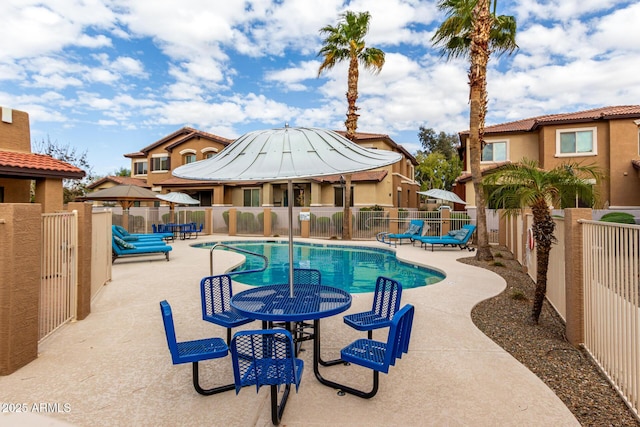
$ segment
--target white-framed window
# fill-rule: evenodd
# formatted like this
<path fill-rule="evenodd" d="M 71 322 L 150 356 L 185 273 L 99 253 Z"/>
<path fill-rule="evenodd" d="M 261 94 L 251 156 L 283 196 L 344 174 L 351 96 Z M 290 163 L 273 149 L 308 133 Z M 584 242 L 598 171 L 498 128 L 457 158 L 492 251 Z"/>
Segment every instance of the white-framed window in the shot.
<path fill-rule="evenodd" d="M 260 207 L 260 188 L 244 188 L 243 191 L 243 206 L 248 207 Z"/>
<path fill-rule="evenodd" d="M 194 154 L 185 154 L 183 157 L 183 164 L 185 164 L 192 163 L 196 161 L 196 155 Z"/>
<path fill-rule="evenodd" d="M 556 157 L 581 156 L 586 156 L 597 155 L 597 127 L 590 127 L 588 128 L 562 129 L 556 129 Z"/>
<path fill-rule="evenodd" d="M 214 157 L 217 153 L 212 151 L 209 151 L 204 153 L 204 158 L 207 159 Z"/>
<path fill-rule="evenodd" d="M 164 172 L 169 171 L 169 157 L 166 155 L 153 155 L 152 160 L 152 171 L 155 172 Z"/>
<path fill-rule="evenodd" d="M 134 162 L 134 169 L 133 174 L 136 175 L 147 175 L 148 171 L 148 163 L 147 159 L 142 161 L 138 161 Z"/>
<path fill-rule="evenodd" d="M 500 162 L 508 160 L 508 140 L 503 140 L 501 141 L 487 141 L 482 151 L 482 155 L 481 162 Z"/>

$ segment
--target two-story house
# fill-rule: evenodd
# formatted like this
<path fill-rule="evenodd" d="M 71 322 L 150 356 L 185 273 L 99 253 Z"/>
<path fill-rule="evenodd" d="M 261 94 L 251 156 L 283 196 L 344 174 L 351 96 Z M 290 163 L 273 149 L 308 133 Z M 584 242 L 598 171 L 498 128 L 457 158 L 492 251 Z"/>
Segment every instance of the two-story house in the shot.
<path fill-rule="evenodd" d="M 483 173 L 509 162 L 517 162 L 524 158 L 536 160 L 542 169 L 551 169 L 564 162 L 570 161 L 586 164 L 595 164 L 606 174 L 606 178 L 598 189 L 602 203 L 610 208 L 619 209 L 640 206 L 640 105 L 612 106 L 571 113 L 547 115 L 485 127 L 485 146 L 482 153 L 482 167 Z M 476 203 L 469 167 L 469 149 L 468 144 L 469 130 L 459 133 L 461 145 L 460 151 L 465 165 L 465 171 L 456 181 L 456 192 L 472 206 Z"/>
<path fill-rule="evenodd" d="M 203 160 L 215 155 L 230 144 L 232 140 L 191 128 L 185 127 L 147 146 L 135 153 L 125 154 L 131 161 L 132 178 L 143 180 L 155 192 L 182 191 L 201 201 L 201 206 L 288 206 L 286 182 L 262 182 L 234 184 L 191 180 L 174 177 L 171 172 L 180 165 Z M 418 184 L 414 179 L 414 171 L 417 161 L 410 153 L 386 135 L 363 133 L 357 133 L 357 143 L 366 148 L 388 150 L 401 153 L 403 158 L 399 163 L 379 169 L 351 174 L 352 194 L 351 206 L 373 206 L 414 208 L 418 206 Z M 339 175 L 312 179 L 301 179 L 294 182 L 293 206 L 342 206 L 344 186 Z"/>

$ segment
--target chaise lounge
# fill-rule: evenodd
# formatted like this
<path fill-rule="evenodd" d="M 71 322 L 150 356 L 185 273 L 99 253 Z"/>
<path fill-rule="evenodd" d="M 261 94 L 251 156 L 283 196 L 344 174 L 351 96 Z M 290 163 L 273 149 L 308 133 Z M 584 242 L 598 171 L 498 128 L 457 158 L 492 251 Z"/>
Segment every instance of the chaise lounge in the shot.
<path fill-rule="evenodd" d="M 469 246 L 469 242 L 476 228 L 475 225 L 468 224 L 462 226 L 462 228 L 458 230 L 452 230 L 446 235 L 437 237 L 427 236 L 416 236 L 412 238 L 412 242 L 418 241 L 425 245 L 425 247 L 430 244 L 433 252 L 435 245 L 450 246 L 457 246 L 461 249 L 467 249 L 472 252 L 475 249 Z"/>
<path fill-rule="evenodd" d="M 130 233 L 122 227 L 117 225 L 112 225 L 112 234 L 120 238 L 125 241 L 130 242 L 136 243 L 142 241 L 161 241 L 164 239 L 173 239 L 173 233 Z"/>
<path fill-rule="evenodd" d="M 424 220 L 411 220 L 410 225 L 404 233 L 395 233 L 381 232 L 376 235 L 376 240 L 382 243 L 389 245 L 394 244 L 395 247 L 399 241 L 402 245 L 402 239 L 407 239 L 412 240 L 414 237 L 422 235 L 424 224 Z"/>
<path fill-rule="evenodd" d="M 171 245 L 166 245 L 161 239 L 157 243 L 143 242 L 137 245 L 123 240 L 116 236 L 112 236 L 112 262 L 114 262 L 117 258 L 127 256 L 136 256 L 154 254 L 164 254 L 168 262 L 169 260 L 169 253 L 172 249 Z"/>

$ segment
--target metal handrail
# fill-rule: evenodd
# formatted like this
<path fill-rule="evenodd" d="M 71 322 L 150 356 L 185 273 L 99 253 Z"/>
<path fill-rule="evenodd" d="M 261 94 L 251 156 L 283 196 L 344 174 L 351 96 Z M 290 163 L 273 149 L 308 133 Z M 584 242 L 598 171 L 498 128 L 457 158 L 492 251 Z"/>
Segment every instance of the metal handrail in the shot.
<path fill-rule="evenodd" d="M 268 266 L 268 259 L 265 255 L 253 252 L 243 249 L 232 246 L 222 243 L 216 243 L 210 250 L 210 275 L 213 275 L 213 251 L 219 247 L 223 247 L 228 249 L 246 254 L 257 256 L 264 260 L 264 267 L 260 269 L 256 269 L 243 271 L 231 272 L 225 274 L 231 275 L 234 274 L 246 274 L 265 271 Z"/>

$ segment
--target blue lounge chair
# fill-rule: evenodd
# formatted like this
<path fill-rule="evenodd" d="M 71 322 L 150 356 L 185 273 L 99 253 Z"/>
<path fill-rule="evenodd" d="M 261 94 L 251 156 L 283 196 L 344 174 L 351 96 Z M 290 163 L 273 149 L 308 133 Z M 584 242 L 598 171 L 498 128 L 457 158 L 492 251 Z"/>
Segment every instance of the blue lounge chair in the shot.
<path fill-rule="evenodd" d="M 148 240 L 155 241 L 161 241 L 166 238 L 174 236 L 170 233 L 157 234 L 151 233 L 150 234 L 144 233 L 129 233 L 127 230 L 120 226 L 112 225 L 112 234 L 116 236 L 125 241 L 131 242 L 148 241 Z"/>
<path fill-rule="evenodd" d="M 384 243 L 389 245 L 394 244 L 395 247 L 399 241 L 402 245 L 402 239 L 411 239 L 416 236 L 421 236 L 424 225 L 424 220 L 411 220 L 410 225 L 404 233 L 394 233 L 382 232 L 377 234 L 376 238 L 379 242 Z"/>
<path fill-rule="evenodd" d="M 463 225 L 461 229 L 451 231 L 446 235 L 438 237 L 424 236 L 417 236 L 412 239 L 413 242 L 418 241 L 425 245 L 426 250 L 427 245 L 431 245 L 432 251 L 435 245 L 450 246 L 457 246 L 461 249 L 467 249 L 472 252 L 475 249 L 468 245 L 476 227 L 475 225 L 467 224 L 468 225 Z"/>
<path fill-rule="evenodd" d="M 127 242 L 113 235 L 112 240 L 112 262 L 114 262 L 117 258 L 127 256 L 134 256 L 154 254 L 161 253 L 165 255 L 167 261 L 169 261 L 169 252 L 173 249 L 170 245 L 165 244 L 161 239 L 155 244 L 151 244 L 142 242 L 137 245 L 130 242 Z"/>

